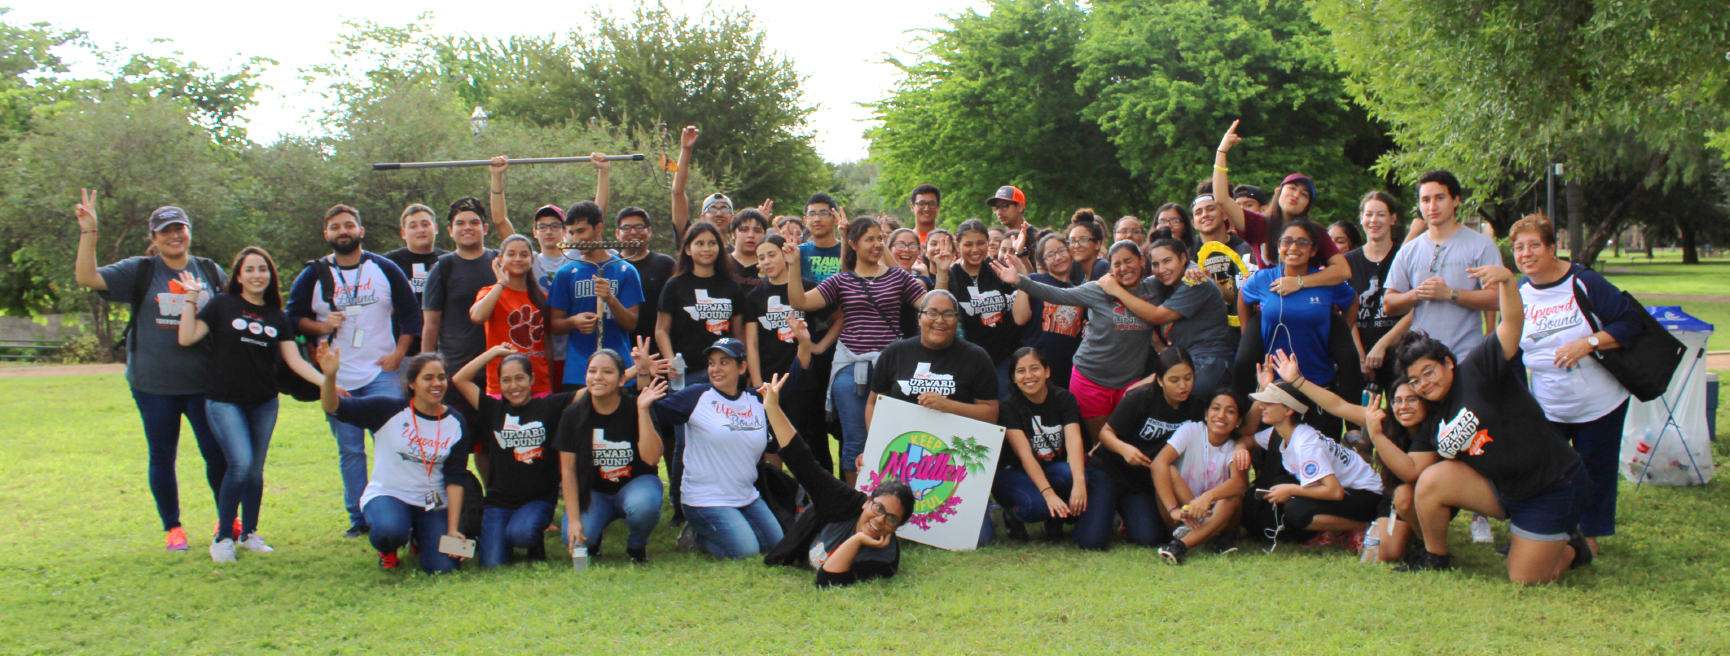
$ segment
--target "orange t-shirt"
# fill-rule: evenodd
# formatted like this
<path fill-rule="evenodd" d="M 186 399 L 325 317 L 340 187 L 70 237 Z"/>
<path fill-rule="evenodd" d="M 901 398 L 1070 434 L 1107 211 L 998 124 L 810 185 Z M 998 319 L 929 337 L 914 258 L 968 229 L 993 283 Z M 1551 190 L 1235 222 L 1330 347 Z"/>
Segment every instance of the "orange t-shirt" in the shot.
<path fill-rule="evenodd" d="M 491 315 L 485 324 L 486 345 L 488 349 L 509 340 L 518 351 L 530 357 L 534 378 L 532 393 L 550 392 L 551 386 L 546 355 L 546 317 L 531 302 L 527 291 L 514 290 L 507 286 L 503 289 Z M 490 395 L 502 395 L 498 382 L 498 367 L 503 357 L 487 363 L 485 392 Z M 493 285 L 479 290 L 476 298 L 477 302 L 491 292 Z"/>

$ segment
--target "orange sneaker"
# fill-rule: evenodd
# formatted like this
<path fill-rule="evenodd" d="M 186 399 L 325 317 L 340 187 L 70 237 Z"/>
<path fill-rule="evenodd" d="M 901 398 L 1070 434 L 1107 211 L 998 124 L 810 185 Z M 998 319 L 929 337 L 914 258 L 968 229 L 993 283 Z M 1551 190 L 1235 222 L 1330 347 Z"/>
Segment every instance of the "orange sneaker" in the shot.
<path fill-rule="evenodd" d="M 177 526 L 168 530 L 166 536 L 166 550 L 172 552 L 185 552 L 189 551 L 188 538 L 183 528 Z"/>

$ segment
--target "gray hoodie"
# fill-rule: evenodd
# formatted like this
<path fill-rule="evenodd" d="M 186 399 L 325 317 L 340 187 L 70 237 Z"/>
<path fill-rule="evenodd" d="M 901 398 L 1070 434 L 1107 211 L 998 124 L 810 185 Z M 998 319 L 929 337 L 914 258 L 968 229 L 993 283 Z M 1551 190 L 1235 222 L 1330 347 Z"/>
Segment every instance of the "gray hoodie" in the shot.
<path fill-rule="evenodd" d="M 1074 367 L 1089 380 L 1101 386 L 1114 389 L 1126 387 L 1141 377 L 1150 351 L 1153 326 L 1144 321 L 1102 290 L 1095 281 L 1071 288 L 1058 288 L 1031 280 L 1026 276 L 1019 276 L 1016 288 L 1044 302 L 1088 308 L 1089 316 L 1082 342 L 1073 359 Z M 1155 276 L 1143 279 L 1136 291 L 1137 297 L 1159 306 L 1165 299 L 1166 291 Z"/>

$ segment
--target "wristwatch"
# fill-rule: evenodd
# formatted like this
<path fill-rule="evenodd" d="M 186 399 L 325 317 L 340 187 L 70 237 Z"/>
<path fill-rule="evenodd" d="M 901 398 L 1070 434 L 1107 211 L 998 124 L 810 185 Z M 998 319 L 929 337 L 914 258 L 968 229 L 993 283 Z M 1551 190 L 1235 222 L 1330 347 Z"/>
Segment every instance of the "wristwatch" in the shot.
<path fill-rule="evenodd" d="M 1450 294 L 1450 301 L 1457 303 L 1460 297 L 1460 293 L 1458 289 L 1451 289 Z"/>
<path fill-rule="evenodd" d="M 1598 349 L 1601 343 L 1599 338 L 1594 334 L 1585 339 L 1595 352 Z"/>

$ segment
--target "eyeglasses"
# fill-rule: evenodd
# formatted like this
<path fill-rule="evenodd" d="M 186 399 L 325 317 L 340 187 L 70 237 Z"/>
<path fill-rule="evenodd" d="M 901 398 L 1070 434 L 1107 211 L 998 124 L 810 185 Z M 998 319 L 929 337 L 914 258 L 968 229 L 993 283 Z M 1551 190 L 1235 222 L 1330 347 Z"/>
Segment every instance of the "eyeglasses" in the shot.
<path fill-rule="evenodd" d="M 917 201 L 912 203 L 915 207 L 924 208 L 932 208 L 939 207 L 940 203 L 936 201 Z"/>
<path fill-rule="evenodd" d="M 1308 239 L 1300 238 L 1293 238 L 1285 237 L 1280 239 L 1278 243 L 1283 246 L 1291 246 L 1293 245 L 1305 247 L 1310 247 L 1314 245 L 1314 242 Z"/>
<path fill-rule="evenodd" d="M 648 224 L 637 224 L 620 225 L 617 229 L 621 232 L 647 232 L 649 229 Z"/>
<path fill-rule="evenodd" d="M 1135 235 L 1140 234 L 1140 230 L 1130 229 L 1117 229 L 1114 234 L 1117 238 L 1122 239 Z"/>
<path fill-rule="evenodd" d="M 1090 237 L 1075 237 L 1064 241 L 1065 244 L 1073 246 L 1084 245 L 1094 243 L 1098 241 Z"/>
<path fill-rule="evenodd" d="M 871 507 L 874 512 L 882 516 L 891 523 L 897 525 L 901 524 L 902 519 L 898 516 L 887 512 L 883 505 L 875 500 L 871 500 Z"/>
<path fill-rule="evenodd" d="M 896 243 L 891 245 L 892 249 L 899 250 L 916 251 L 920 250 L 922 246 L 917 243 Z"/>
<path fill-rule="evenodd" d="M 1162 218 L 1157 221 L 1156 225 L 1162 227 L 1175 227 L 1181 225 L 1181 219 L 1173 218 L 1168 219 Z"/>
<path fill-rule="evenodd" d="M 804 215 L 806 219 L 828 218 L 832 218 L 836 215 L 832 211 L 822 210 L 823 211 L 809 212 Z"/>
<path fill-rule="evenodd" d="M 920 313 L 922 317 L 934 321 L 956 321 L 961 313 L 954 311 L 943 311 L 925 310 Z"/>
<path fill-rule="evenodd" d="M 1421 403 L 1421 398 L 1415 395 L 1406 395 L 1402 396 L 1396 396 L 1391 400 L 1391 405 L 1397 407 L 1411 405 L 1417 405 Z"/>
<path fill-rule="evenodd" d="M 535 230 L 539 231 L 562 230 L 564 227 L 562 223 L 539 223 L 535 225 Z"/>
<path fill-rule="evenodd" d="M 1431 385 L 1436 384 L 1440 377 L 1442 372 L 1441 367 L 1435 364 L 1426 365 L 1414 379 L 1426 389 Z"/>
<path fill-rule="evenodd" d="M 1050 261 L 1060 261 L 1070 259 L 1071 255 L 1068 250 L 1055 250 L 1044 254 L 1043 259 Z"/>

